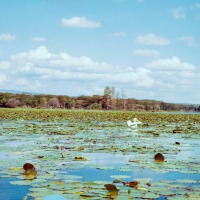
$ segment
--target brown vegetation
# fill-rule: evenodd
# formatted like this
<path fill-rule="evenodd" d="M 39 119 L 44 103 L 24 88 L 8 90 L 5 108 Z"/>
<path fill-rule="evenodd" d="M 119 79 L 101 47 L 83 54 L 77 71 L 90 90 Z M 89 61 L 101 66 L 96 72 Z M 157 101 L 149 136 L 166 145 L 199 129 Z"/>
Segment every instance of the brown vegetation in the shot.
<path fill-rule="evenodd" d="M 199 107 L 195 107 L 195 105 L 181 104 L 177 104 L 169 103 L 153 100 L 140 100 L 132 98 L 125 98 L 125 95 L 122 95 L 120 99 L 119 95 L 115 96 L 114 93 L 114 89 L 107 86 L 104 91 L 104 95 L 102 96 L 99 95 L 87 96 L 72 97 L 61 95 L 35 95 L 23 93 L 22 94 L 4 93 L 0 93 L 0 107 L 17 108 L 15 107 L 36 108 L 48 108 L 52 109 L 56 108 L 65 109 L 91 109 L 102 110 L 100 109 L 109 110 L 119 110 L 142 111 L 199 111 Z"/>

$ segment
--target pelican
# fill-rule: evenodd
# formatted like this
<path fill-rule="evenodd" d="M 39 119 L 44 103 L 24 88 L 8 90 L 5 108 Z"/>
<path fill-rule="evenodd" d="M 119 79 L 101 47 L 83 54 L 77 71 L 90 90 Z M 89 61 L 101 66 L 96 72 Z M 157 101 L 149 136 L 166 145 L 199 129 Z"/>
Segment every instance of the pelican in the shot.
<path fill-rule="evenodd" d="M 129 119 L 127 122 L 127 125 L 132 128 L 137 128 L 138 125 L 143 123 L 136 118 L 135 117 L 132 123 Z"/>

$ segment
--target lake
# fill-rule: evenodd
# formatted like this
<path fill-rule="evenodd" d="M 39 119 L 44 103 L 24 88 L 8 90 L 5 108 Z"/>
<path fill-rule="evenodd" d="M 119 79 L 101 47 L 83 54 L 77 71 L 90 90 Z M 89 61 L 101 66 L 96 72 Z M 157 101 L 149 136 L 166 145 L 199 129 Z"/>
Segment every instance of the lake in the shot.
<path fill-rule="evenodd" d="M 152 123 L 145 123 L 136 129 L 132 129 L 127 126 L 126 122 L 99 122 L 79 121 L 77 125 L 74 121 L 66 120 L 58 121 L 14 120 L 1 120 L 0 133 L 0 200 L 20 200 L 24 198 L 30 200 L 35 198 L 40 200 L 45 196 L 52 194 L 58 194 L 68 199 L 143 199 L 196 199 L 200 198 L 200 145 L 199 141 L 200 123 L 184 122 L 178 117 L 178 122 L 174 122 L 164 121 L 160 124 Z M 25 163 L 30 163 L 34 165 L 37 171 L 37 176 L 31 180 L 24 175 L 24 169 L 22 168 Z M 164 157 L 164 162 L 159 162 L 155 161 L 154 157 L 157 153 L 161 153 Z M 104 186 L 108 184 L 114 185 L 118 191 L 109 190 Z M 128 183 L 133 181 L 137 182 L 137 186 L 131 188 Z"/>

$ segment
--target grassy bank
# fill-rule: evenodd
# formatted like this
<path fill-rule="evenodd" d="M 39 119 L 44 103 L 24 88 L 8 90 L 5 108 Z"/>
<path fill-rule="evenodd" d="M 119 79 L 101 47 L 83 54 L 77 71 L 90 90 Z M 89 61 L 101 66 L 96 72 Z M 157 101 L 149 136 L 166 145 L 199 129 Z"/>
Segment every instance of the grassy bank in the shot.
<path fill-rule="evenodd" d="M 200 114 L 192 114 L 188 113 L 184 114 L 178 113 L 163 113 L 145 112 L 141 112 L 119 111 L 105 111 L 83 110 L 62 110 L 40 109 L 12 109 L 0 108 L 0 119 L 2 120 L 6 119 L 7 120 L 23 120 L 46 121 L 75 121 L 80 122 L 78 121 L 84 122 L 95 121 L 104 122 L 108 121 L 113 122 L 123 122 L 129 120 L 133 120 L 134 117 L 136 117 L 145 123 L 149 123 L 158 124 L 164 121 L 171 123 L 185 122 L 190 123 L 200 123 Z"/>

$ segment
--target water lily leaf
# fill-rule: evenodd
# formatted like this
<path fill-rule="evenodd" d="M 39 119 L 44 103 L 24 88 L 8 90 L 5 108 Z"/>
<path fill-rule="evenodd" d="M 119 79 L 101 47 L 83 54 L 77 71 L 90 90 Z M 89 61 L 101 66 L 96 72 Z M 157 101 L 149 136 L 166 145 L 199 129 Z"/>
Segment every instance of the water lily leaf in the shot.
<path fill-rule="evenodd" d="M 24 173 L 24 179 L 28 180 L 32 180 L 36 178 L 37 174 L 37 172 L 35 171 L 30 171 L 32 172 Z"/>
<path fill-rule="evenodd" d="M 130 193 L 129 192 L 129 196 L 135 199 L 135 198 L 142 199 L 146 193 L 146 191 L 134 189 L 135 190 Z"/>
<path fill-rule="evenodd" d="M 90 197 L 79 196 L 82 194 L 96 194 L 89 199 L 139 199 L 151 197 L 154 195 L 165 195 L 169 198 L 190 199 L 198 199 L 199 191 L 199 181 L 195 182 L 200 172 L 198 156 L 199 156 L 199 127 L 200 117 L 196 115 L 185 115 L 149 113 L 137 113 L 137 117 L 141 118 L 145 122 L 141 129 L 137 129 L 137 137 L 124 128 L 124 121 L 132 115 L 132 112 L 108 112 L 110 113 L 91 111 L 85 114 L 86 111 L 55 111 L 43 110 L 37 111 L 37 117 L 31 114 L 36 112 L 29 109 L 26 116 L 18 116 L 23 114 L 24 110 L 19 111 L 13 110 L 6 110 L 5 114 L 12 113 L 11 116 L 15 116 L 17 111 L 17 118 L 26 120 L 25 121 L 7 120 L 2 120 L 0 128 L 0 155 L 1 159 L 0 168 L 0 177 L 17 178 L 22 180 L 10 182 L 13 184 L 24 185 L 28 185 L 34 188 L 45 188 L 49 190 L 48 194 L 39 189 L 30 191 L 30 195 L 39 200 L 44 196 L 57 193 L 70 200 L 85 199 Z M 38 171 L 37 179 L 30 180 L 26 180 L 24 175 L 18 176 L 23 173 L 23 168 L 15 170 L 19 166 L 23 166 L 25 159 L 27 163 L 34 163 L 34 166 Z M 152 161 L 152 157 L 157 152 L 167 155 L 167 162 L 163 162 L 162 165 Z M 119 181 L 128 181 L 124 178 L 132 178 L 141 183 L 136 187 L 126 187 Z M 117 188 L 121 192 L 106 190 L 104 184 L 109 184 L 113 180 Z M 76 155 L 87 158 L 87 162 L 74 159 Z M 149 181 L 142 181 L 143 176 L 153 179 L 148 186 Z M 172 134 L 173 130 L 177 130 L 181 126 L 181 133 Z M 52 182 L 62 180 L 62 184 L 55 184 Z M 34 121 L 26 121 L 32 117 Z M 58 116 L 68 116 L 63 119 Z M 177 141 L 182 145 L 176 144 Z"/>
<path fill-rule="evenodd" d="M 103 170 L 111 170 L 115 168 L 111 166 L 99 166 L 97 167 L 96 168 L 96 169 Z"/>
<path fill-rule="evenodd" d="M 199 181 L 194 180 L 180 179 L 178 179 L 177 182 L 189 184 L 194 184 L 198 182 Z"/>
<path fill-rule="evenodd" d="M 139 181 L 131 181 L 129 182 L 123 182 L 124 185 L 129 187 L 133 187 L 133 188 L 137 187 L 140 183 Z"/>
<path fill-rule="evenodd" d="M 44 192 L 42 193 L 47 192 L 45 193 L 51 192 L 51 190 L 47 188 L 41 188 L 38 187 L 34 188 L 30 188 L 29 191 L 41 193 L 39 192 Z"/>
<path fill-rule="evenodd" d="M 155 161 L 159 162 L 163 162 L 165 160 L 164 156 L 160 153 L 157 153 L 154 157 Z"/>
<path fill-rule="evenodd" d="M 20 171 L 24 168 L 20 167 L 12 167 L 8 169 L 11 171 Z"/>
<path fill-rule="evenodd" d="M 152 193 L 147 192 L 149 193 L 145 194 L 143 198 L 148 199 L 156 199 L 160 197 L 160 195 Z"/>
<path fill-rule="evenodd" d="M 79 195 L 82 197 L 96 197 L 98 196 L 96 194 L 88 193 L 83 193 Z M 90 199 L 91 199 L 92 198 L 90 198 Z"/>
<path fill-rule="evenodd" d="M 104 186 L 107 190 L 112 191 L 118 191 L 117 187 L 115 185 L 111 184 L 104 184 Z"/>
<path fill-rule="evenodd" d="M 42 200 L 67 200 L 67 199 L 60 195 L 56 194 L 55 195 L 51 195 L 43 197 Z"/>
<path fill-rule="evenodd" d="M 83 177 L 82 176 L 74 175 L 64 175 L 64 177 L 62 178 L 67 179 L 75 180 L 78 179 L 82 179 Z"/>
<path fill-rule="evenodd" d="M 30 182 L 28 181 L 10 181 L 11 184 L 16 185 L 30 185 Z"/>
<path fill-rule="evenodd" d="M 122 181 L 118 179 L 114 179 L 113 182 L 114 183 L 122 183 Z"/>
<path fill-rule="evenodd" d="M 48 183 L 51 185 L 65 185 L 65 182 L 60 180 L 61 181 L 54 181 Z"/>
<path fill-rule="evenodd" d="M 130 178 L 130 176 L 124 175 L 114 175 L 110 176 L 111 178 L 118 179 L 126 179 Z"/>
<path fill-rule="evenodd" d="M 175 192 L 168 190 L 160 190 L 162 191 L 158 191 L 158 195 L 159 194 L 163 196 L 175 196 L 176 195 Z"/>
<path fill-rule="evenodd" d="M 79 156 L 75 156 L 75 160 L 77 160 L 86 161 L 87 159 L 85 157 Z"/>

